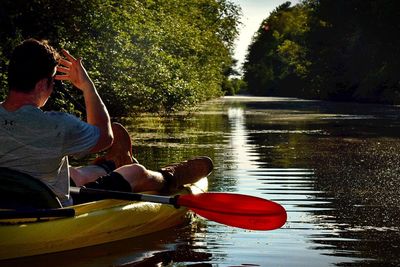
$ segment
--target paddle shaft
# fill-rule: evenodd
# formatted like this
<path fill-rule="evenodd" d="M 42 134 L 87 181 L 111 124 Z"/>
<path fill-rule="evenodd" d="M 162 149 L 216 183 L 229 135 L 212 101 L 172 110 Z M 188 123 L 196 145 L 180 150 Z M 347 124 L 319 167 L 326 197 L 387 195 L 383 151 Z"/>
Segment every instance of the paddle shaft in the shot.
<path fill-rule="evenodd" d="M 164 204 L 168 204 L 173 205 L 177 207 L 177 200 L 178 196 L 173 197 L 156 195 L 142 194 L 138 193 L 124 192 L 108 190 L 95 189 L 82 187 L 71 187 L 69 191 L 73 194 L 79 194 L 90 195 L 107 199 L 119 199 L 123 200 L 144 201 L 157 203 Z"/>
<path fill-rule="evenodd" d="M 53 217 L 51 218 L 71 217 L 75 216 L 75 210 L 71 208 L 66 208 L 64 209 L 44 209 L 22 210 L 1 210 L 0 213 L 0 219 L 8 219 L 29 218 L 48 218 Z"/>

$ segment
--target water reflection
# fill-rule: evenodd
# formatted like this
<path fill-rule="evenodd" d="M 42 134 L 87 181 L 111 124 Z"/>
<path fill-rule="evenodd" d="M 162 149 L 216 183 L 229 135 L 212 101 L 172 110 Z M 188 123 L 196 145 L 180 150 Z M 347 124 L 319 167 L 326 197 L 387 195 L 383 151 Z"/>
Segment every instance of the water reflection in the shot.
<path fill-rule="evenodd" d="M 259 161 L 259 158 L 255 152 L 254 154 L 254 145 L 249 144 L 248 139 L 248 132 L 245 125 L 246 124 L 245 120 L 244 111 L 242 107 L 230 107 L 227 111 L 229 123 L 230 123 L 230 145 L 228 150 L 233 154 L 232 160 L 234 163 L 235 168 L 244 170 L 247 169 L 251 169 L 257 166 Z"/>
<path fill-rule="evenodd" d="M 398 229 L 399 215 L 398 195 L 399 169 L 398 141 L 394 138 L 398 137 L 399 123 L 398 107 L 384 106 L 343 104 L 284 99 L 259 100 L 245 99 L 241 102 L 247 115 L 247 138 L 254 143 L 259 156 L 264 167 L 245 171 L 246 175 L 254 171 L 255 175 L 240 180 L 245 184 L 239 190 L 250 193 L 262 191 L 266 198 L 278 201 L 287 208 L 289 217 L 288 223 L 283 231 L 290 233 L 293 240 L 287 241 L 286 245 L 291 249 L 290 259 L 284 266 L 294 266 L 291 261 L 295 259 L 300 263 L 308 262 L 306 266 L 327 266 L 331 265 L 352 266 L 397 266 L 399 262 L 399 233 Z M 308 261 L 302 260 L 303 255 L 307 255 Z M 286 233 L 279 236 L 282 241 Z M 264 181 L 261 186 L 258 181 Z"/>

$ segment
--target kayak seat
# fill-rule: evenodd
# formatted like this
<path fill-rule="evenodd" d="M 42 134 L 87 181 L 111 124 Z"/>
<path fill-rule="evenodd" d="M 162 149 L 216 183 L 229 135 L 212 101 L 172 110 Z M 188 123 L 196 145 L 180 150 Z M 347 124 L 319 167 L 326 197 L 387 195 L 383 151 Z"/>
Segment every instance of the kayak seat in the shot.
<path fill-rule="evenodd" d="M 62 206 L 59 200 L 52 190 L 50 190 L 47 185 L 27 174 L 7 168 L 0 167 L 0 208 L 7 209 L 38 209 L 61 208 Z"/>

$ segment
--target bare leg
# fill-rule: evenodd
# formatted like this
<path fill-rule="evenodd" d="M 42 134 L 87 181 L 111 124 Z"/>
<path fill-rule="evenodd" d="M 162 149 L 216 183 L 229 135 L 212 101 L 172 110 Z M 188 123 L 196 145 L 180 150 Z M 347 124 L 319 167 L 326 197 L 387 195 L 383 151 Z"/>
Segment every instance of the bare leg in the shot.
<path fill-rule="evenodd" d="M 113 144 L 107 151 L 105 155 L 96 159 L 93 163 L 96 164 L 100 163 L 105 160 L 110 160 L 114 162 L 116 167 L 118 167 L 134 163 L 139 163 L 132 155 L 132 145 L 131 140 L 129 134 L 125 128 L 121 124 L 117 123 L 112 123 L 112 128 L 114 136 L 114 140 Z"/>
<path fill-rule="evenodd" d="M 126 165 L 116 169 L 115 172 L 117 172 L 123 176 L 127 180 L 131 186 L 133 192 L 150 191 L 161 191 L 165 185 L 165 181 L 162 174 L 159 172 L 148 170 L 142 165 L 138 164 L 129 164 L 131 165 Z"/>
<path fill-rule="evenodd" d="M 161 173 L 153 171 L 148 170 L 143 166 L 139 164 L 132 164 L 128 165 L 125 165 L 113 171 L 120 173 L 129 183 L 131 187 L 133 192 L 148 191 L 157 191 L 162 190 L 165 184 L 165 181 Z M 90 166 L 76 167 L 70 167 L 70 176 L 77 186 L 82 186 L 88 183 L 93 182 L 98 179 L 98 178 L 107 174 L 105 170 L 101 167 L 94 165 L 88 165 Z"/>
<path fill-rule="evenodd" d="M 152 171 L 147 169 L 142 165 L 138 164 L 131 164 L 122 166 L 114 171 L 122 175 L 129 183 L 133 192 L 148 191 L 159 191 L 166 190 L 173 191 L 181 187 L 182 185 L 194 183 L 200 179 L 210 174 L 213 168 L 213 164 L 211 159 L 207 157 L 199 157 L 176 164 L 169 165 L 161 169 L 161 172 Z"/>
<path fill-rule="evenodd" d="M 77 186 L 83 186 L 83 185 L 94 181 L 100 177 L 105 175 L 108 173 L 102 167 L 95 165 L 88 165 L 90 166 L 76 167 L 69 167 L 70 175 L 71 178 Z"/>

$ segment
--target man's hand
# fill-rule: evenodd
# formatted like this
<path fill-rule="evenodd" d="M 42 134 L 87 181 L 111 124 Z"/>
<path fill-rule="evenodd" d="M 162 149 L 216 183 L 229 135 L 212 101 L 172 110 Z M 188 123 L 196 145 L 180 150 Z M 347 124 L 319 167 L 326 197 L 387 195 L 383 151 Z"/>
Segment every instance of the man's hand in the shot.
<path fill-rule="evenodd" d="M 74 86 L 83 91 L 93 89 L 94 85 L 82 64 L 82 58 L 75 59 L 69 52 L 63 49 L 62 52 L 67 59 L 61 58 L 59 62 L 59 66 L 57 66 L 57 71 L 61 73 L 55 76 L 55 80 L 66 80 L 71 82 Z"/>

